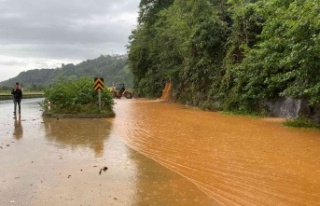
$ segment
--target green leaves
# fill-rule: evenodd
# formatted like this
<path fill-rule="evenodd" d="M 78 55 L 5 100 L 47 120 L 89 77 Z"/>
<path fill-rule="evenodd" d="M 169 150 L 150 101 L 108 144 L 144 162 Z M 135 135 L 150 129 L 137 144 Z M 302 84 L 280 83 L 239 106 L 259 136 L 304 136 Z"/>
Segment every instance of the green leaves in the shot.
<path fill-rule="evenodd" d="M 320 18 L 318 2 L 313 0 L 231 0 L 227 1 L 219 0 L 176 0 L 165 5 L 158 5 L 159 1 L 140 1 L 145 7 L 141 8 L 145 18 L 133 33 L 130 46 L 129 57 L 129 63 L 135 79 L 135 88 L 143 95 L 154 97 L 159 96 L 166 80 L 172 81 L 176 98 L 183 102 L 187 102 L 196 105 L 213 105 L 209 102 L 217 97 L 223 102 L 226 108 L 237 108 L 243 110 L 253 111 L 262 100 L 282 96 L 308 99 L 312 105 L 320 103 L 320 74 Z"/>
<path fill-rule="evenodd" d="M 249 72 L 255 75 L 250 77 L 246 81 L 245 93 L 252 93 L 252 96 L 270 97 L 283 96 L 292 96 L 298 98 L 305 98 L 309 99 L 311 104 L 320 103 L 319 99 L 320 93 L 318 86 L 320 79 L 319 71 L 320 67 L 320 59 L 319 40 L 320 26 L 318 22 L 320 21 L 319 6 L 315 1 L 309 0 L 297 0 L 290 3 L 286 2 L 285 6 L 275 8 L 275 14 L 267 19 L 261 37 L 262 41 L 258 43 L 257 47 L 249 51 L 245 60 L 242 64 L 243 72 Z M 252 90 L 252 84 L 256 87 L 260 86 L 259 90 Z M 261 62 L 260 66 L 251 62 Z M 278 5 L 276 2 L 271 6 Z"/>
<path fill-rule="evenodd" d="M 51 102 L 53 111 L 59 113 L 87 113 L 98 112 L 98 92 L 94 91 L 93 86 L 94 83 L 93 78 L 91 79 L 84 77 L 78 80 L 60 79 L 54 84 L 49 87 L 45 91 L 46 100 Z M 112 111 L 113 101 L 111 94 L 106 87 L 101 94 L 101 101 L 104 102 L 102 110 L 108 111 Z"/>

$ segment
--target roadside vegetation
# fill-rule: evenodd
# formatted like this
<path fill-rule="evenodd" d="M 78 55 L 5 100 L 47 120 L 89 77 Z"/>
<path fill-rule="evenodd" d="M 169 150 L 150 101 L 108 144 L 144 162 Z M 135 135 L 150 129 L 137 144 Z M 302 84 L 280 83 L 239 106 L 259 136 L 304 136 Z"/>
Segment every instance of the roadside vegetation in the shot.
<path fill-rule="evenodd" d="M 43 104 L 43 108 L 47 113 L 66 114 L 105 114 L 113 112 L 113 108 L 114 102 L 111 94 L 108 89 L 104 89 L 101 93 L 101 103 L 102 101 L 101 112 L 99 109 L 98 97 L 98 93 L 93 88 L 93 79 L 84 77 L 82 79 L 76 80 L 60 79 L 55 83 L 46 89 L 45 90 L 45 100 Z"/>
<path fill-rule="evenodd" d="M 43 91 L 32 91 L 23 89 L 23 99 L 32 98 L 38 98 L 43 97 L 44 93 Z M 13 95 L 11 93 L 12 88 L 6 88 L 6 86 L 3 90 L 0 86 L 0 100 L 8 100 L 13 99 Z"/>
<path fill-rule="evenodd" d="M 44 94 L 44 88 L 43 86 L 41 90 L 34 90 L 28 87 L 27 88 L 23 87 L 23 93 L 24 95 L 33 94 Z M 9 87 L 5 86 L 1 87 L 0 85 L 0 95 L 11 95 L 11 91 L 13 87 Z"/>
<path fill-rule="evenodd" d="M 320 129 L 320 125 L 308 119 L 299 117 L 300 118 L 298 118 L 294 120 L 288 120 L 283 123 L 284 125 L 289 127 L 304 128 L 316 129 Z"/>
<path fill-rule="evenodd" d="M 312 0 L 228 0 L 193 0 L 189 1 L 181 0 L 141 0 L 138 25 L 130 37 L 129 52 L 129 64 L 134 76 L 134 89 L 140 96 L 153 97 L 159 97 L 167 80 L 172 83 L 172 94 L 180 102 L 206 109 L 215 109 L 214 101 L 219 100 L 224 111 L 238 111 L 246 113 L 259 112 L 261 108 L 260 102 L 266 99 L 282 97 L 304 98 L 309 100 L 310 106 L 320 103 L 320 45 L 320 25 L 319 2 Z"/>

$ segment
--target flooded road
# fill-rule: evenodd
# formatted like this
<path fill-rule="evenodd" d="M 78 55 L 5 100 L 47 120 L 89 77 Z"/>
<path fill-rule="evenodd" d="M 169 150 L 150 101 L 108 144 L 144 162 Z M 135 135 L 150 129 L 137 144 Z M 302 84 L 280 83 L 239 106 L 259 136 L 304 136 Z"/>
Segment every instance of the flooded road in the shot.
<path fill-rule="evenodd" d="M 199 190 L 196 186 L 186 179 L 141 154 L 126 146 L 117 135 L 115 124 L 124 120 L 108 119 L 43 119 L 39 110 L 38 100 L 23 100 L 21 117 L 14 118 L 12 113 L 13 105 L 12 101 L 0 101 L 0 206 L 19 205 L 27 206 L 86 205 L 98 206 L 113 205 L 212 205 L 212 199 Z M 116 106 L 115 111 L 122 109 Z"/>
<path fill-rule="evenodd" d="M 245 117 L 228 116 L 213 112 L 207 112 L 185 108 L 180 105 L 168 104 L 156 101 L 138 100 L 132 102 L 122 101 L 116 106 L 123 109 L 117 111 L 116 121 L 123 121 L 122 129 L 115 130 L 127 145 L 184 177 L 194 184 L 214 201 L 213 205 L 320 205 L 320 130 L 287 128 L 275 119 L 264 119 Z"/>
<path fill-rule="evenodd" d="M 320 130 L 295 129 L 283 127 L 280 122 L 270 119 L 229 116 L 214 112 L 206 112 L 157 101 L 145 100 L 117 100 L 115 105 L 116 119 L 43 119 L 39 110 L 38 100 L 23 100 L 21 117 L 13 118 L 12 111 L 12 101 L 0 101 L 0 205 L 153 205 L 320 205 Z"/>

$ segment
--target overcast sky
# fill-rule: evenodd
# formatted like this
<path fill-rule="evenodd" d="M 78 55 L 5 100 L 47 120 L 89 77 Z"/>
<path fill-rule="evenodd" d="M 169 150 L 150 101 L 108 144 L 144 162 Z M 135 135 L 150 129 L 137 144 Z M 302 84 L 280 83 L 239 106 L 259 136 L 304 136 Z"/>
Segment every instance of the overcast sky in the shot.
<path fill-rule="evenodd" d="M 60 67 L 62 63 L 72 63 L 76 64 L 84 60 L 96 58 L 101 55 L 114 54 L 126 54 L 126 48 L 125 47 L 128 43 L 128 37 L 137 24 L 138 8 L 139 0 L 41 0 L 0 0 L 0 82 L 16 76 L 22 71 L 33 69 L 50 68 Z"/>

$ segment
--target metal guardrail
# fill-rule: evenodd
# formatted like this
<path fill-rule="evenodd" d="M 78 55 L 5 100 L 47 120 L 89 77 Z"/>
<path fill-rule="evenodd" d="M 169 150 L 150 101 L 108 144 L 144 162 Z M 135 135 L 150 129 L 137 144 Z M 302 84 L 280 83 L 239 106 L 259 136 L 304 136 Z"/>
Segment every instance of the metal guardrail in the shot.
<path fill-rule="evenodd" d="M 23 99 L 37 98 L 41 98 L 44 97 L 44 94 L 23 94 Z M 1 94 L 0 96 L 0 100 L 8 100 L 13 99 L 13 95 L 11 94 Z"/>

